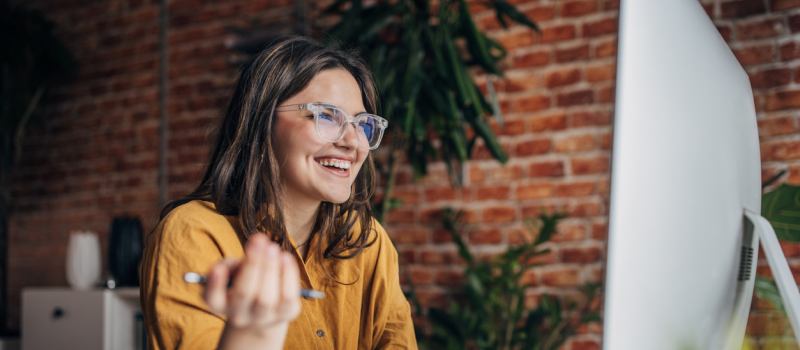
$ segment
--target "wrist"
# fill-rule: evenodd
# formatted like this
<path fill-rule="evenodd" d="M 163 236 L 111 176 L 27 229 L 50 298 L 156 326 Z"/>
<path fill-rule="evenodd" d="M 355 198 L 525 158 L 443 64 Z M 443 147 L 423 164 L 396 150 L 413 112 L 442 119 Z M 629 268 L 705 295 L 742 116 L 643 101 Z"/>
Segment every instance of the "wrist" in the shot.
<path fill-rule="evenodd" d="M 260 328 L 251 327 L 243 328 L 237 328 L 227 324 L 223 331 L 218 347 L 219 350 L 236 349 L 257 349 L 261 350 L 282 349 L 284 344 L 289 325 L 288 322 L 283 322 L 272 325 L 268 327 Z"/>

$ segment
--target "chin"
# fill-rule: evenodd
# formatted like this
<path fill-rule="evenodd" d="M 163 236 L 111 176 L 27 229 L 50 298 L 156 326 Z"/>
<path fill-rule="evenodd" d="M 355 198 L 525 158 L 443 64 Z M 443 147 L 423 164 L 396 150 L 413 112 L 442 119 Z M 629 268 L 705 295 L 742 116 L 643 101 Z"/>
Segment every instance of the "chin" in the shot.
<path fill-rule="evenodd" d="M 325 196 L 324 197 L 323 201 L 325 201 L 330 202 L 334 204 L 340 204 L 345 202 L 350 198 L 350 194 L 349 187 L 346 192 L 336 193 L 330 193 Z"/>

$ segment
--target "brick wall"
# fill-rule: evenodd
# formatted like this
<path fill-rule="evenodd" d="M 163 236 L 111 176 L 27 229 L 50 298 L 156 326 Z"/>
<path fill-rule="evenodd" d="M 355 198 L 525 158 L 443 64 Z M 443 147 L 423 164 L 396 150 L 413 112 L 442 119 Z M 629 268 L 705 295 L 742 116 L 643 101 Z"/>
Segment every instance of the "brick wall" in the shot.
<path fill-rule="evenodd" d="M 504 32 L 490 13 L 473 4 L 476 21 L 510 51 L 503 64 L 506 77 L 495 81 L 505 118 L 505 128 L 496 128 L 511 160 L 503 167 L 478 144 L 477 158 L 466 165 L 470 185 L 457 189 L 450 188 L 444 164 L 433 164 L 427 177 L 415 183 L 409 168 L 401 169 L 396 195 L 406 203 L 390 215 L 387 227 L 399 247 L 424 306 L 446 305 L 461 279 L 456 250 L 438 223 L 438 211 L 444 207 L 460 208 L 468 214 L 467 240 L 481 254 L 493 254 L 516 242 L 524 226 L 524 219 L 535 216 L 542 207 L 564 209 L 571 217 L 563 221 L 542 266 L 530 273 L 529 306 L 543 293 L 569 295 L 581 284 L 603 280 L 608 203 L 609 165 L 615 77 L 618 0 L 514 0 L 515 5 L 542 26 L 541 35 L 517 25 Z M 15 171 L 9 259 L 9 326 L 19 326 L 19 290 L 26 286 L 66 285 L 63 264 L 69 230 L 88 229 L 98 232 L 104 242 L 112 216 L 129 213 L 144 218 L 146 231 L 156 223 L 157 202 L 158 92 L 158 2 L 137 0 L 93 2 L 36 0 L 27 2 L 57 22 L 60 35 L 77 56 L 82 74 L 74 81 L 58 89 L 41 125 L 32 129 L 25 140 L 22 163 Z M 191 189 L 205 159 L 205 138 L 208 127 L 230 93 L 235 70 L 225 61 L 232 56 L 222 43 L 230 36 L 225 26 L 246 24 L 253 20 L 264 22 L 286 21 L 294 3 L 287 0 L 210 2 L 172 0 L 170 4 L 169 107 L 169 181 L 172 198 Z M 757 103 L 765 178 L 780 169 L 789 168 L 788 181 L 800 184 L 800 140 L 796 128 L 800 96 L 798 64 L 800 45 L 794 33 L 800 30 L 800 0 L 735 1 L 701 0 L 752 77 Z M 754 336 L 770 336 L 789 327 L 758 300 L 747 331 Z M 599 349 L 601 327 L 591 326 L 565 345 L 565 350 Z M 800 246 L 785 245 L 796 272 L 800 270 Z M 780 337 L 751 338 L 751 344 L 778 344 Z M 476 71 L 477 80 L 484 89 L 487 77 Z"/>
<path fill-rule="evenodd" d="M 104 246 L 112 218 L 117 215 L 135 215 L 143 218 L 145 231 L 149 232 L 157 221 L 158 203 L 159 57 L 160 1 L 25 1 L 26 6 L 38 9 L 57 24 L 57 33 L 76 56 L 80 69 L 78 78 L 54 91 L 50 107 L 45 111 L 40 125 L 31 129 L 24 141 L 23 160 L 15 170 L 9 241 L 9 328 L 19 328 L 21 288 L 28 286 L 66 286 L 64 263 L 70 230 L 91 230 L 98 233 Z M 286 0 L 226 1 L 177 1 L 169 1 L 169 155 L 168 160 L 170 197 L 189 192 L 200 175 L 206 152 L 205 141 L 211 119 L 223 108 L 232 89 L 236 68 L 225 62 L 234 54 L 224 46 L 225 39 L 231 37 L 225 26 L 243 26 L 253 21 L 276 23 L 289 22 L 295 2 Z"/>
<path fill-rule="evenodd" d="M 525 219 L 536 217 L 541 208 L 562 209 L 571 216 L 561 223 L 550 247 L 553 251 L 542 259 L 544 266 L 533 269 L 526 278 L 533 285 L 527 293 L 527 305 L 534 306 L 542 294 L 563 295 L 576 294 L 578 286 L 603 280 L 608 203 L 610 146 L 616 57 L 618 1 L 541 1 L 512 1 L 517 7 L 540 25 L 541 34 L 519 25 L 504 31 L 492 13 L 475 4 L 472 9 L 479 26 L 507 48 L 508 56 L 503 62 L 506 77 L 494 81 L 504 116 L 505 128 L 494 127 L 500 135 L 500 142 L 509 155 L 508 163 L 503 165 L 493 159 L 482 146 L 475 150 L 476 159 L 467 163 L 469 185 L 458 189 L 451 189 L 445 166 L 441 163 L 430 167 L 430 174 L 419 182 L 414 182 L 410 167 L 402 169 L 395 194 L 404 200 L 404 205 L 389 215 L 389 231 L 408 264 L 407 268 L 423 305 L 440 307 L 448 305 L 463 278 L 456 248 L 447 232 L 440 229 L 438 211 L 444 207 L 459 208 L 465 212 L 467 240 L 481 255 L 501 252 L 524 236 Z M 601 329 L 594 324 L 565 345 L 565 349 L 599 349 Z M 478 83 L 485 89 L 487 77 L 477 72 Z"/>
<path fill-rule="evenodd" d="M 781 180 L 795 185 L 800 184 L 800 136 L 797 123 L 800 112 L 800 40 L 800 0 L 745 0 L 737 1 L 703 0 L 701 2 L 749 75 L 755 98 L 761 144 L 762 178 L 766 180 L 782 170 L 789 170 Z M 797 349 L 788 321 L 772 309 L 771 305 L 756 298 L 748 323 L 748 341 L 752 348 L 771 349 Z M 782 244 L 796 280 L 800 282 L 800 244 Z M 768 276 L 772 275 L 764 259 L 759 261 L 758 274 Z"/>

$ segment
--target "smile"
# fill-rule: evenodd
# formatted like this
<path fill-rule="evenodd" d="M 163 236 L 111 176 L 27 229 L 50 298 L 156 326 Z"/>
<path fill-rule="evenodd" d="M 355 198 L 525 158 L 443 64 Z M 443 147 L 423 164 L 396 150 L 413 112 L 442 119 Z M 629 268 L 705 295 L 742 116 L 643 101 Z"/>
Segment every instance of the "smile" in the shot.
<path fill-rule="evenodd" d="M 315 159 L 318 163 L 326 167 L 333 167 L 341 169 L 349 169 L 351 166 L 351 162 L 337 159 Z"/>

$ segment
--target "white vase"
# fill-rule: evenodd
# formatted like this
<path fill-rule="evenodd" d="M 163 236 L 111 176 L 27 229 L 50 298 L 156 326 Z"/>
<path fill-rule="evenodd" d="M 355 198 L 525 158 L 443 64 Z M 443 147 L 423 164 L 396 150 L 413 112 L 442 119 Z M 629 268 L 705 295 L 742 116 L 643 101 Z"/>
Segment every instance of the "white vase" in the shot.
<path fill-rule="evenodd" d="M 66 273 L 67 281 L 73 289 L 80 290 L 86 290 L 95 287 L 99 282 L 101 270 L 101 264 L 99 240 L 96 234 L 89 232 L 73 232 L 70 237 L 66 259 Z"/>

